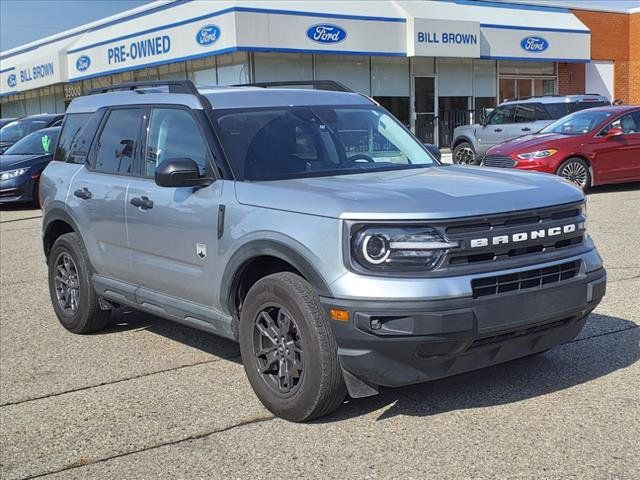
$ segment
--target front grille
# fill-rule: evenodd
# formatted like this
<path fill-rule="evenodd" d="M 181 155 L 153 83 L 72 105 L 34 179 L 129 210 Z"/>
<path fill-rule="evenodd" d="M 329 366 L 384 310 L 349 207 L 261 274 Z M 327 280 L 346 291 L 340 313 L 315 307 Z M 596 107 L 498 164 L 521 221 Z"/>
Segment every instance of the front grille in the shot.
<path fill-rule="evenodd" d="M 476 298 L 487 296 L 493 296 L 509 292 L 519 291 L 534 288 L 571 279 L 575 277 L 579 271 L 580 265 L 580 261 L 573 261 L 550 267 L 525 271 L 517 273 L 483 278 L 472 280 L 472 285 L 473 297 Z"/>
<path fill-rule="evenodd" d="M 483 164 L 488 167 L 507 168 L 512 168 L 516 165 L 516 161 L 515 161 L 509 157 L 503 156 L 493 156 L 489 155 L 485 156 Z"/>
<path fill-rule="evenodd" d="M 493 264 L 499 261 L 543 253 L 547 254 L 577 246 L 584 242 L 584 217 L 581 205 L 567 205 L 529 211 L 495 215 L 472 220 L 451 222 L 443 230 L 448 241 L 458 241 L 460 248 L 449 250 L 443 268 L 457 268 L 481 264 Z M 549 229 L 568 226 L 572 226 L 570 231 L 563 231 L 558 235 L 548 235 Z M 544 231 L 544 235 L 535 237 L 530 233 Z M 479 239 L 485 242 L 478 246 Z M 528 238 L 521 238 L 525 232 Z"/>

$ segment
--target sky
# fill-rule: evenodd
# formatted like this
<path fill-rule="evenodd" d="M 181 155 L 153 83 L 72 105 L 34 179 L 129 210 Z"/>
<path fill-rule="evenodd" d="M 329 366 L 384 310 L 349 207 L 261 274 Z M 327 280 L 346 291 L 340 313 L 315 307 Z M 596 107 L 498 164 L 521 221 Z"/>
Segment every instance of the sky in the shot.
<path fill-rule="evenodd" d="M 148 3 L 149 0 L 0 0 L 0 52 L 5 50 L 93 21 Z M 625 11 L 634 7 L 640 7 L 640 0 L 528 0 L 516 0 L 525 3 L 542 3 L 550 5 L 573 6 L 580 8 L 592 8 L 621 9 Z"/>

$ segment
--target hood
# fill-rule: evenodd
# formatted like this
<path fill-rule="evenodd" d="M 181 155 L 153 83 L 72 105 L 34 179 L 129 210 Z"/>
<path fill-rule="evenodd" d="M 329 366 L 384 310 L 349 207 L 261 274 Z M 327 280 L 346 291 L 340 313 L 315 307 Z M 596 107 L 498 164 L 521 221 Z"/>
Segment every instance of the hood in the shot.
<path fill-rule="evenodd" d="M 0 155 L 0 170 L 5 171 L 19 168 L 24 167 L 29 167 L 35 164 L 39 161 L 45 160 L 48 155 L 34 154 L 29 155 Z"/>
<path fill-rule="evenodd" d="M 440 166 L 414 170 L 389 171 L 337 176 L 263 182 L 236 182 L 236 193 L 238 201 L 242 204 L 335 218 L 370 219 L 437 219 L 456 218 L 523 210 L 580 201 L 584 196 L 581 191 L 559 177 L 550 175 L 506 169 L 460 166 Z"/>
<path fill-rule="evenodd" d="M 559 143 L 565 145 L 569 142 L 580 141 L 582 135 L 571 136 L 553 133 L 548 133 L 544 134 L 533 134 L 527 135 L 510 140 L 492 147 L 487 153 L 493 155 L 497 154 L 504 155 L 508 155 L 512 153 L 520 153 L 554 147 Z"/>

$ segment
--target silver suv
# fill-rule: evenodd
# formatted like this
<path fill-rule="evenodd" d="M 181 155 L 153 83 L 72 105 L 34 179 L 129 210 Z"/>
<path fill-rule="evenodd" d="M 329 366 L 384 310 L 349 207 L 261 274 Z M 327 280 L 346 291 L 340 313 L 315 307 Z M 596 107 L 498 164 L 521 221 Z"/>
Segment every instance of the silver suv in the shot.
<path fill-rule="evenodd" d="M 339 91 L 261 88 L 253 86 L 197 89 L 189 82 L 170 82 L 166 85 L 133 84 L 75 99 L 69 106 L 54 159 L 42 174 L 43 238 L 53 307 L 63 327 L 75 333 L 89 333 L 106 326 L 115 307 L 143 310 L 239 342 L 247 377 L 261 402 L 275 414 L 293 421 L 308 420 L 332 412 L 348 395 L 361 398 L 377 393 L 379 386 L 400 386 L 439 378 L 537 353 L 574 338 L 605 293 L 606 273 L 585 227 L 585 199 L 582 192 L 559 177 L 508 170 L 441 165 L 391 114 L 363 95 Z"/>
<path fill-rule="evenodd" d="M 507 101 L 490 111 L 480 124 L 466 125 L 458 127 L 454 130 L 452 144 L 453 162 L 457 164 L 479 164 L 487 151 L 491 147 L 517 137 L 537 132 L 554 121 L 574 112 L 590 108 L 610 105 L 609 100 L 604 96 L 590 94 L 589 95 L 546 96 Z"/>

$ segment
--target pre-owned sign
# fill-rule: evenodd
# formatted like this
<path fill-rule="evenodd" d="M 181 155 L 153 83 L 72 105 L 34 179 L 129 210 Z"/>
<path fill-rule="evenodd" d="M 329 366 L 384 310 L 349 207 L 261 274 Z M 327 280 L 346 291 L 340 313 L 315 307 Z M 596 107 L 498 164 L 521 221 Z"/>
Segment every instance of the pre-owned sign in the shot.
<path fill-rule="evenodd" d="M 419 18 L 409 18 L 407 25 L 407 56 L 430 56 L 480 58 L 480 25 L 476 22 L 439 20 Z"/>

